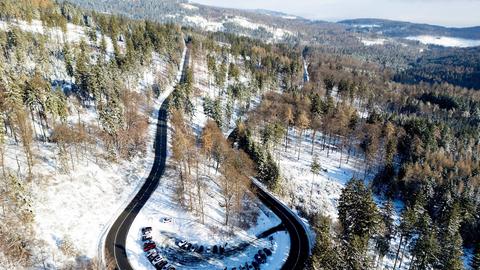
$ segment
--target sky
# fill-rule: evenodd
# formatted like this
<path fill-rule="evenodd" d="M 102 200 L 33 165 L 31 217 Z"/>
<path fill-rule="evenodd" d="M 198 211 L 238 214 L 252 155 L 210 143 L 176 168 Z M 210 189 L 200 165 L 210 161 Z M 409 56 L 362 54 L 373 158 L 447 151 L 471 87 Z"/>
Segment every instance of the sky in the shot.
<path fill-rule="evenodd" d="M 192 2 L 216 6 L 249 9 L 266 9 L 278 11 L 311 19 L 315 19 L 333 21 L 356 18 L 377 18 L 397 20 L 457 27 L 476 26 L 480 26 L 480 0 L 192 0 Z"/>

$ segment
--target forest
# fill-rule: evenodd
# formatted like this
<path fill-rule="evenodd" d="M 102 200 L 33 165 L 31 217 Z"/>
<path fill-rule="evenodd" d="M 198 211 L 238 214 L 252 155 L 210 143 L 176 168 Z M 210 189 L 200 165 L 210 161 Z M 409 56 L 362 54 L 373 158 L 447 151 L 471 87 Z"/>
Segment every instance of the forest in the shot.
<path fill-rule="evenodd" d="M 276 158 L 278 152 L 292 152 L 300 159 L 303 143 L 311 144 L 311 173 L 316 177 L 323 169 L 316 155 L 340 153 L 339 168 L 354 159 L 361 159 L 362 172 L 347 182 L 338 201 L 337 220 L 301 205 L 290 205 L 308 220 L 315 233 L 315 243 L 307 269 L 372 269 L 381 265 L 387 257 L 393 257 L 393 269 L 403 269 L 408 261 L 410 269 L 465 269 L 464 256 L 468 249 L 473 257 L 467 264 L 473 269 L 480 269 L 480 96 L 478 80 L 478 49 L 466 49 L 455 52 L 435 50 L 401 73 L 396 74 L 387 63 L 411 63 L 413 57 L 407 49 L 396 54 L 375 54 L 381 49 L 367 49 L 359 54 L 351 47 L 335 50 L 331 44 L 304 46 L 288 43 L 268 44 L 256 39 L 225 33 L 206 33 L 194 29 L 84 10 L 68 3 L 54 3 L 48 0 L 8 0 L 0 2 L 0 19 L 7 22 L 40 20 L 42 25 L 58 29 L 64 36 L 70 24 L 81 25 L 93 30 L 77 43 L 51 41 L 53 34 L 35 35 L 16 27 L 0 32 L 0 155 L 2 167 L 2 216 L 0 220 L 0 249 L 7 259 L 28 268 L 40 261 L 32 255 L 40 244 L 34 242 L 32 224 L 35 217 L 31 208 L 28 186 L 37 180 L 35 166 L 41 159 L 35 151 L 39 144 L 53 143 L 59 161 L 55 168 L 60 172 L 75 170 L 76 163 L 95 152 L 96 158 L 114 162 L 133 159 L 146 153 L 148 117 L 152 110 L 152 102 L 172 80 L 180 64 L 185 36 L 190 39 L 193 67 L 204 57 L 207 67 L 209 88 L 214 89 L 216 98 L 204 98 L 202 106 L 208 119 L 204 128 L 196 134 L 189 124 L 196 114 L 193 104 L 196 96 L 194 68 L 188 68 L 185 82 L 177 85 L 170 100 L 170 119 L 172 130 L 172 159 L 180 176 L 177 187 L 178 201 L 188 210 L 201 217 L 205 214 L 201 203 L 206 192 L 198 176 L 204 168 L 213 168 L 222 175 L 218 182 L 224 201 L 220 203 L 226 214 L 225 225 L 252 222 L 241 215 L 248 207 L 242 204 L 250 177 L 254 175 L 279 196 L 286 180 Z M 167 77 L 156 76 L 154 86 L 144 91 L 136 91 L 134 86 L 140 80 L 138 70 L 151 66 L 156 57 L 164 57 Z M 26 162 L 26 173 L 5 167 L 6 145 L 15 145 L 21 149 Z M 96 118 L 89 122 L 79 116 L 82 109 L 90 109 Z M 63 69 L 67 75 L 63 81 L 50 81 L 57 69 Z M 302 62 L 308 60 L 309 81 L 303 80 Z M 234 121 L 234 114 L 240 115 L 228 140 L 224 136 Z M 239 60 L 242 66 L 228 61 L 229 57 Z M 76 267 L 96 269 L 93 260 L 90 265 Z M 248 82 L 240 80 L 241 75 L 251 78 Z M 69 253 L 70 245 L 64 244 L 65 253 Z M 395 206 L 399 201 L 402 206 L 399 212 Z M 31 61 L 35 65 L 21 65 Z"/>

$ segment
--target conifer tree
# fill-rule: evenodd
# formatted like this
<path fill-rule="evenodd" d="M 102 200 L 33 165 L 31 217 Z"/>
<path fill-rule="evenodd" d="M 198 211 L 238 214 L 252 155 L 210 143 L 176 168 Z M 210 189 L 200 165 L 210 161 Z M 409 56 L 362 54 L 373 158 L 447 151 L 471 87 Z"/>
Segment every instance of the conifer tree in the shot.
<path fill-rule="evenodd" d="M 373 199 L 371 192 L 362 181 L 355 179 L 351 179 L 343 190 L 339 200 L 338 212 L 338 216 L 342 231 L 342 238 L 344 242 L 345 258 L 347 264 L 350 269 L 365 269 L 364 267 L 369 264 L 368 259 L 366 254 L 369 240 L 376 231 L 378 224 L 378 210 Z"/>
<path fill-rule="evenodd" d="M 322 170 L 321 166 L 318 161 L 318 156 L 315 155 L 311 164 L 310 169 L 310 170 L 312 174 L 312 181 L 310 191 L 310 205 L 312 205 L 313 188 L 314 184 L 315 176 L 320 174 L 321 168 Z"/>
<path fill-rule="evenodd" d="M 315 270 L 316 269 L 332 270 L 339 269 L 339 264 L 340 260 L 339 255 L 331 235 L 330 229 L 332 225 L 331 220 L 327 217 L 319 215 L 315 215 L 313 219 L 314 223 L 315 237 L 316 235 L 315 245 L 312 252 L 311 263 Z"/>
<path fill-rule="evenodd" d="M 444 220 L 441 225 L 440 241 L 442 248 L 440 249 L 441 253 L 440 258 L 440 264 L 439 268 L 446 270 L 459 270 L 463 269 L 463 251 L 462 238 L 459 231 L 461 223 L 461 215 L 460 208 L 458 203 L 454 203 L 448 210 L 445 215 Z"/>

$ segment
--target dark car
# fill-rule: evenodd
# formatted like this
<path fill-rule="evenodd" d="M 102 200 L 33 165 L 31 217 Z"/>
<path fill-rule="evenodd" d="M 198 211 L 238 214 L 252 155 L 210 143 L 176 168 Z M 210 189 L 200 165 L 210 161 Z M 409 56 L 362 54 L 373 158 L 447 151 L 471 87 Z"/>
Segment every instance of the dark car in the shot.
<path fill-rule="evenodd" d="M 192 244 L 190 243 L 188 243 L 184 245 L 183 248 L 185 250 L 190 250 L 190 249 L 192 246 Z"/>
<path fill-rule="evenodd" d="M 218 249 L 217 245 L 214 245 L 212 249 L 212 253 L 217 254 L 218 253 Z"/>
<path fill-rule="evenodd" d="M 169 263 L 165 260 L 163 260 L 158 263 L 154 265 L 157 270 L 161 270 L 165 267 L 164 266 L 168 264 Z"/>
<path fill-rule="evenodd" d="M 272 251 L 270 249 L 266 248 L 263 249 L 263 250 L 267 256 L 271 256 L 272 255 Z"/>
<path fill-rule="evenodd" d="M 158 255 L 155 249 L 152 249 L 148 251 L 154 251 L 154 252 L 147 254 L 147 257 L 149 261 L 153 261 L 154 259 L 158 257 Z"/>
<path fill-rule="evenodd" d="M 197 248 L 199 249 L 196 249 L 197 254 L 198 253 L 202 253 L 204 251 L 204 247 L 205 246 L 201 245 Z"/>
<path fill-rule="evenodd" d="M 147 232 L 151 232 L 152 231 L 152 227 L 145 227 L 141 229 L 142 234 L 146 233 Z"/>
<path fill-rule="evenodd" d="M 259 263 L 255 261 L 252 262 L 252 267 L 257 270 L 261 268 L 259 268 Z"/>
<path fill-rule="evenodd" d="M 262 259 L 260 255 L 256 254 L 255 253 L 254 259 L 257 263 L 261 263 Z"/>

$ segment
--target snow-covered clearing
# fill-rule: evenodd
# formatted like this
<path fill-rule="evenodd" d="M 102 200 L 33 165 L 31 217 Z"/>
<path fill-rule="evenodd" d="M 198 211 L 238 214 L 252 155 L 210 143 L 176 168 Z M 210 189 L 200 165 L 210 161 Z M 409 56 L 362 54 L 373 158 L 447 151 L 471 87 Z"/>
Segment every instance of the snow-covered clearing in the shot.
<path fill-rule="evenodd" d="M 312 151 L 311 136 L 308 131 L 304 136 L 300 145 L 300 158 L 298 158 L 298 147 L 297 132 L 290 128 L 289 135 L 289 145 L 286 150 L 284 144 L 278 146 L 273 152 L 274 157 L 280 165 L 283 181 L 281 194 L 284 200 L 294 207 L 307 209 L 313 212 L 319 212 L 336 220 L 337 216 L 337 204 L 342 190 L 345 185 L 353 176 L 362 179 L 364 170 L 362 157 L 349 157 L 344 153 L 337 151 L 335 146 L 329 145 L 332 149 L 328 150 L 328 146 L 322 149 L 322 134 L 317 133 L 313 156 Z M 320 174 L 314 176 L 310 169 L 315 155 L 322 168 Z M 340 167 L 340 157 L 342 159 Z"/>
<path fill-rule="evenodd" d="M 387 39 L 382 38 L 370 39 L 362 38 L 361 41 L 365 46 L 382 45 L 384 45 L 387 41 Z"/>
<path fill-rule="evenodd" d="M 197 15 L 195 16 L 185 16 L 183 19 L 184 22 L 191 25 L 199 27 L 207 31 L 211 31 L 214 32 L 219 31 L 223 31 L 224 29 L 223 23 L 219 22 L 211 21 L 208 20 L 203 17 Z"/>
<path fill-rule="evenodd" d="M 191 10 L 196 10 L 200 9 L 198 7 L 191 4 L 185 3 L 181 3 L 181 6 L 186 9 Z"/>
<path fill-rule="evenodd" d="M 0 30 L 3 31 L 11 30 L 12 28 L 17 27 L 22 31 L 31 33 L 35 34 L 39 34 L 48 36 L 52 40 L 59 44 L 62 44 L 66 42 L 71 43 L 79 43 L 82 39 L 87 40 L 88 38 L 85 32 L 90 28 L 77 25 L 71 23 L 67 23 L 67 27 L 65 33 L 58 27 L 54 28 L 50 28 L 43 26 L 41 20 L 32 20 L 32 22 L 28 22 L 19 20 L 14 22 L 8 22 L 0 21 Z M 107 53 L 113 53 L 113 45 L 111 40 L 109 37 L 105 37 L 107 48 Z M 97 39 L 98 45 L 100 44 L 102 37 L 98 31 L 97 33 Z M 122 49 L 124 46 L 123 42 L 119 42 L 119 45 Z"/>
<path fill-rule="evenodd" d="M 248 30 L 257 30 L 262 29 L 273 35 L 273 40 L 280 40 L 290 36 L 294 35 L 291 31 L 284 29 L 280 28 L 276 28 L 266 25 L 252 22 L 245 18 L 237 16 L 233 17 L 226 18 L 221 21 L 210 20 L 204 17 L 197 15 L 193 16 L 185 16 L 183 19 L 184 22 L 192 26 L 195 26 L 203 29 L 207 31 L 223 31 L 226 29 L 225 24 L 232 23 L 237 25 Z M 238 33 L 237 34 L 243 35 L 246 33 Z"/>
<path fill-rule="evenodd" d="M 480 40 L 467 39 L 459 38 L 452 37 L 440 36 L 420 35 L 422 36 L 411 36 L 406 38 L 406 39 L 411 40 L 418 41 L 423 44 L 435 45 L 447 47 L 459 47 L 463 48 L 480 46 Z"/>

